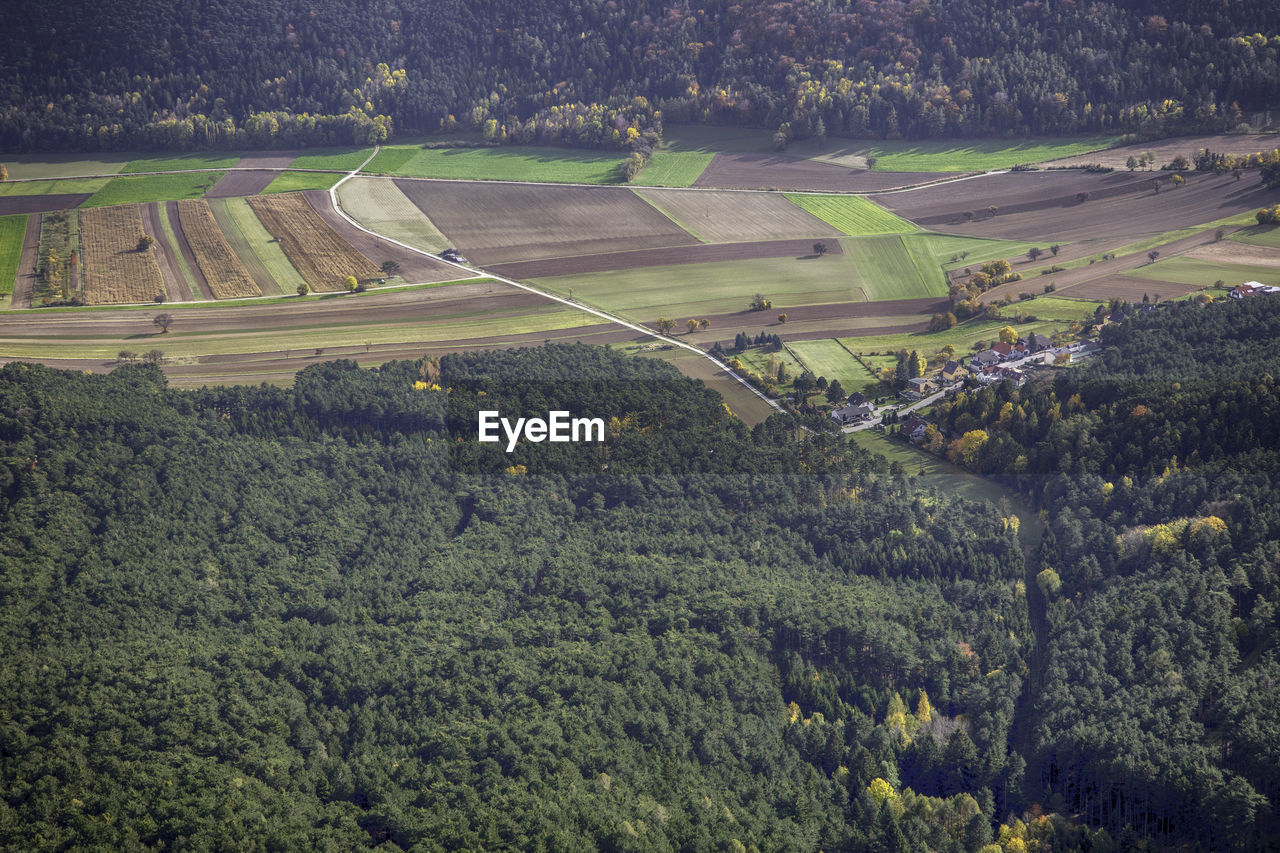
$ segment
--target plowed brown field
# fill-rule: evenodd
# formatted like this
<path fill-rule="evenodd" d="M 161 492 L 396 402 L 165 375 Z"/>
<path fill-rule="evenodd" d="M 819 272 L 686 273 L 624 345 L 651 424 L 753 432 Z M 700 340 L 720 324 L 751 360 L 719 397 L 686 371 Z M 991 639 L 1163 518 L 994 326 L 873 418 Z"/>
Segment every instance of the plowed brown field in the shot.
<path fill-rule="evenodd" d="M 381 277 L 381 272 L 375 264 L 343 240 L 314 210 L 302 194 L 291 193 L 282 195 L 249 197 L 248 202 L 265 227 L 278 241 L 290 261 L 314 291 L 336 291 L 345 289 L 345 279 L 349 276 L 365 281 Z"/>
<path fill-rule="evenodd" d="M 489 271 L 509 278 L 526 279 L 647 267 L 700 263 L 717 263 L 754 259 L 805 256 L 811 256 L 813 244 L 807 240 L 775 240 L 743 243 L 686 246 L 663 249 L 655 249 L 585 255 L 497 265 L 489 267 Z M 829 255 L 843 254 L 843 246 L 834 240 L 827 244 Z"/>
<path fill-rule="evenodd" d="M 118 205 L 81 211 L 79 216 L 83 264 L 83 285 L 86 301 L 91 304 L 130 303 L 149 302 L 166 292 L 165 282 L 153 250 L 137 251 L 138 238 L 144 231 L 139 207 L 135 205 Z"/>
<path fill-rule="evenodd" d="M 400 179 L 395 183 L 470 260 L 485 265 L 573 255 L 696 244 L 697 240 L 626 188 L 558 186 L 411 180 Z"/>
<path fill-rule="evenodd" d="M 207 283 L 215 298 L 228 298 L 261 295 L 261 291 L 243 264 L 233 251 L 218 226 L 205 199 L 176 202 L 181 236 L 185 238 Z"/>
<path fill-rule="evenodd" d="M 867 192 L 910 186 L 946 178 L 956 173 L 939 173 L 879 172 L 851 169 L 844 166 L 780 154 L 740 153 L 736 154 L 716 154 L 707 168 L 693 184 L 697 187 L 736 189 L 771 189 L 828 192 Z"/>
<path fill-rule="evenodd" d="M 843 236 L 840 231 L 781 196 L 773 194 L 651 189 L 640 189 L 636 193 L 705 242 L 713 243 Z"/>

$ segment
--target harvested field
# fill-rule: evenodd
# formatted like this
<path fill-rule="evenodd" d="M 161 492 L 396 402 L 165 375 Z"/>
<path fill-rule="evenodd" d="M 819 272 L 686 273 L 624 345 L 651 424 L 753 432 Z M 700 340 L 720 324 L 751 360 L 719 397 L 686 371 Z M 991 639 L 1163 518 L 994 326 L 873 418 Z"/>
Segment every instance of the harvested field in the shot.
<path fill-rule="evenodd" d="M 457 268 L 435 258 L 429 257 L 386 241 L 353 226 L 339 215 L 333 208 L 329 194 L 323 191 L 312 191 L 304 194 L 315 211 L 339 237 L 377 265 L 389 260 L 397 262 L 400 266 L 397 275 L 407 283 L 414 284 L 456 280 L 461 275 Z M 379 271 L 379 277 L 386 275 Z"/>
<path fill-rule="evenodd" d="M 703 242 L 716 243 L 840 236 L 841 232 L 829 224 L 792 204 L 785 197 L 771 194 L 715 192 L 692 192 L 679 190 L 639 189 L 635 193 Z"/>
<path fill-rule="evenodd" d="M 36 214 L 28 217 L 18 269 L 13 287 L 13 293 L 10 302 L 10 308 L 30 308 L 32 304 L 32 296 L 36 279 L 36 267 L 38 262 L 42 215 Z"/>
<path fill-rule="evenodd" d="M 897 213 L 936 230 L 980 236 L 1023 240 L 1041 245 L 1049 234 L 1055 242 L 1109 241 L 1111 246 L 1248 212 L 1280 200 L 1280 190 L 1265 190 L 1256 179 L 1236 181 L 1229 175 L 1189 174 L 1183 187 L 1175 189 L 1166 184 L 1156 194 L 1150 177 L 1116 173 L 1105 175 L 1074 172 L 1031 172 L 986 176 L 952 184 L 891 194 L 880 199 Z M 997 205 L 997 215 L 990 218 L 986 206 Z M 966 222 L 964 212 L 976 212 L 973 221 Z M 1078 193 L 1089 193 L 1081 202 Z"/>
<path fill-rule="evenodd" d="M 299 157 L 309 152 L 303 149 L 296 150 L 264 151 L 245 152 L 235 166 L 240 169 L 282 170 L 290 166 Z"/>
<path fill-rule="evenodd" d="M 169 202 L 171 215 L 176 209 L 177 217 L 172 217 L 179 241 L 185 243 L 191 254 L 210 291 L 216 299 L 261 295 L 261 290 L 230 246 L 214 218 L 207 201 L 200 200 Z"/>
<path fill-rule="evenodd" d="M 842 166 L 781 154 L 740 153 L 736 154 L 717 154 L 706 169 L 693 184 L 698 187 L 737 189 L 771 189 L 825 192 L 865 192 L 904 187 L 945 178 L 950 173 L 930 172 L 877 172 L 849 169 Z"/>
<path fill-rule="evenodd" d="M 1141 278 L 1125 275 L 1114 275 L 1103 277 L 1074 286 L 1068 291 L 1071 298 L 1090 299 L 1106 301 L 1116 298 L 1136 303 L 1141 301 L 1143 294 L 1158 295 L 1161 300 L 1173 299 L 1202 289 L 1213 282 L 1191 284 Z"/>
<path fill-rule="evenodd" d="M 210 208 L 224 235 L 265 295 L 294 293 L 305 280 L 289 261 L 277 240 L 267 231 L 244 198 L 230 199 L 217 199 L 210 201 Z"/>
<path fill-rule="evenodd" d="M 517 280 L 555 276 L 573 275 L 656 266 L 667 266 L 702 263 L 718 263 L 756 259 L 796 257 L 812 257 L 812 244 L 807 240 L 777 240 L 746 243 L 689 246 L 587 255 L 496 265 L 488 268 L 493 273 Z M 828 254 L 837 255 L 842 253 L 841 243 L 833 240 L 828 246 Z"/>
<path fill-rule="evenodd" d="M 495 264 L 572 255 L 695 244 L 696 240 L 626 188 L 565 187 L 402 180 L 395 183 L 474 263 Z"/>
<path fill-rule="evenodd" d="M 72 194 L 62 194 L 11 196 L 0 196 L 0 215 L 43 213 L 77 208 L 91 197 L 92 193 L 74 193 Z"/>
<path fill-rule="evenodd" d="M 256 195 L 261 192 L 281 174 L 279 171 L 261 170 L 253 171 L 231 171 L 206 193 L 206 198 L 219 198 Z"/>
<path fill-rule="evenodd" d="M 1180 155 L 1191 161 L 1201 148 L 1207 148 L 1216 153 L 1241 155 L 1267 151 L 1280 147 L 1280 134 L 1245 134 L 1184 137 L 1130 145 L 1047 161 L 1048 165 L 1081 166 L 1097 163 L 1119 169 L 1123 169 L 1129 156 L 1141 157 L 1147 151 L 1155 154 L 1155 168 L 1160 167 Z"/>
<path fill-rule="evenodd" d="M 315 211 L 302 194 L 249 197 L 248 203 L 265 227 L 280 244 L 290 261 L 314 291 L 336 291 L 345 289 L 345 279 L 351 275 L 362 281 L 379 278 L 382 274 L 375 264 L 339 237 Z"/>
<path fill-rule="evenodd" d="M 449 240 L 419 208 L 415 206 L 393 181 L 386 179 L 359 177 L 345 182 L 338 190 L 339 200 L 345 212 L 367 228 L 428 252 L 439 253 L 450 246 Z"/>
<path fill-rule="evenodd" d="M 169 245 L 165 228 L 161 220 L 163 213 L 157 202 L 139 206 L 143 224 L 143 230 L 154 238 L 155 242 L 150 251 L 159 267 L 164 281 L 167 302 L 180 302 L 191 301 L 193 297 L 192 289 L 177 261 L 177 253 L 175 248 Z"/>
<path fill-rule="evenodd" d="M 1274 248 L 1262 245 L 1252 245 L 1226 241 L 1201 246 L 1186 253 L 1183 257 L 1235 265 L 1244 265 L 1265 268 L 1280 268 L 1280 248 Z"/>
<path fill-rule="evenodd" d="M 136 303 L 153 301 L 156 296 L 166 292 L 165 282 L 154 250 L 141 252 L 137 250 L 138 239 L 144 229 L 139 207 L 135 205 L 121 205 L 82 211 L 79 216 L 83 259 L 83 291 L 88 304 Z"/>

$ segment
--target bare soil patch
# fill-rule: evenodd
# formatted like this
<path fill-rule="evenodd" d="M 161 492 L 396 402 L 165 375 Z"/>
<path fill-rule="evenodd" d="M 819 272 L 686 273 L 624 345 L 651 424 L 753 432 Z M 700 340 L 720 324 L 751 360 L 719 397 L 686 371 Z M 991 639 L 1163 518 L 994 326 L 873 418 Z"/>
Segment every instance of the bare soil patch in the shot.
<path fill-rule="evenodd" d="M 1244 264 L 1265 267 L 1280 267 L 1280 249 L 1228 241 L 1221 241 L 1202 246 L 1185 253 L 1187 257 L 1237 264 Z"/>
<path fill-rule="evenodd" d="M 58 194 L 23 196 L 0 196 L 0 215 L 42 213 L 75 208 L 91 197 L 92 193 L 80 193 L 76 194 Z"/>
<path fill-rule="evenodd" d="M 834 163 L 817 161 L 784 154 L 738 153 L 734 154 L 716 154 L 707 168 L 695 182 L 693 186 L 732 189 L 770 189 L 833 192 L 868 192 L 904 187 L 946 178 L 956 173 L 879 172 L 851 169 Z"/>
<path fill-rule="evenodd" d="M 227 241 L 213 216 L 207 201 L 203 200 L 169 202 L 170 218 L 179 241 L 188 260 L 188 265 L 200 275 L 207 290 L 215 299 L 261 295 L 261 291 L 246 268 Z"/>
<path fill-rule="evenodd" d="M 298 157 L 309 152 L 300 149 L 298 150 L 264 151 L 246 152 L 236 164 L 236 168 L 245 169 L 285 169 Z"/>
<path fill-rule="evenodd" d="M 39 213 L 28 217 L 26 230 L 13 292 L 11 298 L 11 308 L 31 308 L 32 298 L 39 253 L 39 242 L 42 217 Z"/>
<path fill-rule="evenodd" d="M 429 283 L 457 279 L 462 275 L 458 269 L 446 263 L 381 239 L 351 225 L 333 209 L 330 196 L 327 191 L 309 191 L 304 194 L 314 210 L 339 236 L 377 266 L 390 259 L 400 264 L 398 274 L 408 283 Z"/>
<path fill-rule="evenodd" d="M 336 291 L 344 289 L 346 277 L 353 276 L 360 282 L 379 278 L 383 275 L 375 264 L 345 241 L 317 213 L 303 194 L 291 193 L 273 196 L 250 196 L 248 202 L 265 227 L 280 244 L 289 260 L 314 291 Z"/>
<path fill-rule="evenodd" d="M 745 243 L 688 246 L 586 255 L 495 265 L 487 269 L 493 273 L 515 279 L 525 279 L 648 267 L 700 263 L 718 263 L 741 260 L 801 256 L 812 256 L 812 243 L 807 240 L 776 240 Z M 828 245 L 828 254 L 842 254 L 843 250 L 840 242 L 832 240 Z"/>
<path fill-rule="evenodd" d="M 488 265 L 583 254 L 696 244 L 697 240 L 626 188 L 559 186 L 413 180 L 399 179 L 395 184 L 474 262 Z"/>
<path fill-rule="evenodd" d="M 1250 134 L 1245 135 L 1220 135 L 1183 137 L 1130 145 L 1049 161 L 1048 165 L 1083 166 L 1096 163 L 1119 169 L 1126 168 L 1126 162 L 1129 156 L 1139 157 L 1146 152 L 1155 153 L 1155 167 L 1164 166 L 1179 155 L 1191 160 L 1200 149 L 1207 148 L 1215 153 L 1244 155 L 1280 148 L 1280 134 Z"/>
<path fill-rule="evenodd" d="M 708 243 L 716 243 L 813 237 L 843 237 L 842 232 L 781 196 L 772 194 L 650 189 L 640 189 L 635 192 L 674 220 L 682 227 Z"/>
<path fill-rule="evenodd" d="M 178 302 L 191 301 L 193 297 L 190 287 L 177 264 L 175 257 L 176 251 L 169 244 L 159 218 L 162 214 L 157 203 L 152 202 L 140 206 L 145 232 L 154 237 L 155 242 L 151 249 L 154 254 L 164 280 L 168 302 Z"/>
<path fill-rule="evenodd" d="M 1143 294 L 1158 294 L 1162 300 L 1170 299 L 1203 289 L 1200 285 L 1152 280 L 1121 275 L 1114 275 L 1100 278 L 1074 286 L 1063 295 L 1074 298 L 1102 300 L 1108 301 L 1114 297 L 1136 303 L 1141 301 Z M 1034 301 L 1028 310 L 1034 313 Z"/>
<path fill-rule="evenodd" d="M 79 216 L 81 245 L 83 253 L 83 291 L 88 304 L 131 303 L 150 302 L 159 294 L 167 294 L 166 283 L 161 271 L 155 248 L 141 252 L 137 250 L 139 236 L 145 232 L 139 205 L 119 205 L 81 211 Z"/>
<path fill-rule="evenodd" d="M 261 170 L 263 171 L 230 171 L 205 194 L 205 198 L 221 198 L 257 195 L 282 173 L 278 171 Z"/>

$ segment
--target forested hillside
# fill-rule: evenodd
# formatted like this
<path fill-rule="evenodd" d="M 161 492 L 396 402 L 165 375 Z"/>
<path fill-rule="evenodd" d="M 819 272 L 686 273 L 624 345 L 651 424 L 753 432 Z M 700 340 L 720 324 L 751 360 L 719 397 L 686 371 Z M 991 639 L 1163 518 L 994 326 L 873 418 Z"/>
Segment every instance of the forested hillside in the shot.
<path fill-rule="evenodd" d="M 1038 785 L 1007 745 L 1031 635 L 1022 588 L 1023 557 L 1010 523 L 991 507 L 940 499 L 883 462 L 831 437 L 798 438 L 780 417 L 748 432 L 709 392 L 662 363 L 576 346 L 395 363 L 367 372 L 346 361 L 304 370 L 294 387 L 170 391 L 157 368 L 126 366 L 103 378 L 11 363 L 0 373 L 0 832 L 5 849 L 199 849 L 840 850 L 977 849 L 996 835 L 1078 841 L 1090 834 L 1058 819 L 1000 825 L 1032 802 Z M 605 445 L 524 445 L 513 455 L 475 441 L 476 407 L 530 415 L 560 405 L 610 417 Z"/>
<path fill-rule="evenodd" d="M 1051 627 L 1046 673 L 1038 698 L 1029 785 L 1047 792 L 1047 806 L 1164 843 L 1191 841 L 1212 849 L 1253 849 L 1280 836 L 1280 652 L 1277 616 L 1280 581 L 1280 299 L 1265 296 L 1208 305 L 1172 303 L 1103 329 L 1104 356 L 1054 382 L 1015 389 L 1008 385 L 961 396 L 938 411 L 940 427 L 964 438 L 973 468 L 1013 480 L 1042 505 L 1050 525 L 1040 553 Z"/>
<path fill-rule="evenodd" d="M 897 138 L 1122 131 L 1147 132 L 1230 128 L 1250 111 L 1274 107 L 1280 83 L 1280 9 L 1274 0 L 1250 3 L 960 0 L 654 3 L 649 0 L 500 2 L 470 3 L 459 0 L 224 0 L 187 3 L 19 0 L 9 8 L 0 35 L 0 143 L 6 149 L 282 146 L 379 141 L 389 132 L 434 132 L 443 126 L 485 129 L 497 140 L 621 147 L 655 124 L 655 108 L 669 120 L 779 128 L 796 137 L 824 134 Z"/>

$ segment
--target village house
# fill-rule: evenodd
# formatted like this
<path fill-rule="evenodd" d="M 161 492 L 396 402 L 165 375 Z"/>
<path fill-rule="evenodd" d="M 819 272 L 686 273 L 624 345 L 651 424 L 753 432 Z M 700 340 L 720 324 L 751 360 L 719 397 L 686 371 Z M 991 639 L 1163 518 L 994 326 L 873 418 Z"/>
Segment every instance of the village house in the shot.
<path fill-rule="evenodd" d="M 937 390 L 935 384 L 929 379 L 922 377 L 919 377 L 908 380 L 908 388 L 904 393 L 910 396 L 923 397 Z"/>
<path fill-rule="evenodd" d="M 969 366 L 972 371 L 976 373 L 986 367 L 998 364 L 1001 360 L 1001 356 L 993 350 L 985 350 L 978 353 L 971 358 Z"/>
<path fill-rule="evenodd" d="M 948 361 L 944 366 L 941 373 L 941 377 L 944 382 L 951 383 L 962 381 L 969 372 L 962 364 L 956 361 Z"/>
<path fill-rule="evenodd" d="M 924 439 L 929 423 L 923 419 L 913 415 L 903 422 L 900 429 L 902 435 L 912 441 L 919 441 Z"/>
<path fill-rule="evenodd" d="M 1266 293 L 1273 293 L 1280 292 L 1280 287 L 1268 286 L 1255 281 L 1248 281 L 1232 289 L 1228 294 L 1229 298 L 1240 299 L 1250 296 Z"/>
<path fill-rule="evenodd" d="M 874 405 L 870 402 L 865 400 L 860 403 L 852 403 L 832 410 L 830 415 L 833 420 L 843 425 L 864 420 L 874 412 Z"/>

